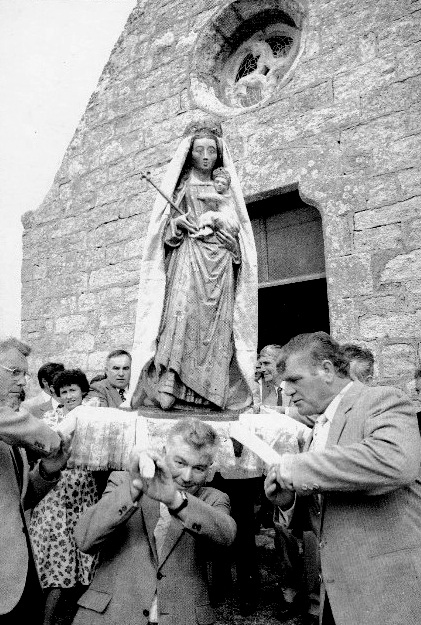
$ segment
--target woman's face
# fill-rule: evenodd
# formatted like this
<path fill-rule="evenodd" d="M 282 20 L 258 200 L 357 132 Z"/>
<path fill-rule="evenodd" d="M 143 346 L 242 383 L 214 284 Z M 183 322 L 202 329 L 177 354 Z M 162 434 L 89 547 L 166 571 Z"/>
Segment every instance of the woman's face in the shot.
<path fill-rule="evenodd" d="M 193 168 L 199 170 L 200 172 L 210 174 L 213 169 L 217 159 L 217 148 L 215 140 L 209 137 L 203 137 L 194 139 L 192 154 L 192 162 Z"/>
<path fill-rule="evenodd" d="M 76 384 L 72 384 L 64 386 L 60 389 L 60 394 L 59 396 L 60 400 L 63 404 L 67 412 L 70 411 L 81 404 L 83 399 L 82 392 L 81 388 Z"/>

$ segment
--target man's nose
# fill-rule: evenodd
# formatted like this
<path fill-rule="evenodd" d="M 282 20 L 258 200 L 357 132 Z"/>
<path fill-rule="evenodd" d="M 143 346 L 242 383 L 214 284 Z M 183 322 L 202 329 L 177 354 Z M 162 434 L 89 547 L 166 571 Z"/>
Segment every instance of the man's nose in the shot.
<path fill-rule="evenodd" d="M 287 382 L 285 382 L 284 385 L 283 391 L 284 391 L 286 395 L 291 396 L 292 396 L 294 392 L 294 388 Z"/>
<path fill-rule="evenodd" d="M 16 381 L 17 385 L 22 386 L 26 386 L 27 382 L 27 378 L 25 373 L 21 372 L 20 377 Z"/>
<path fill-rule="evenodd" d="M 191 481 L 192 473 L 192 468 L 190 467 L 184 467 L 181 472 L 181 476 L 184 482 L 189 482 Z"/>

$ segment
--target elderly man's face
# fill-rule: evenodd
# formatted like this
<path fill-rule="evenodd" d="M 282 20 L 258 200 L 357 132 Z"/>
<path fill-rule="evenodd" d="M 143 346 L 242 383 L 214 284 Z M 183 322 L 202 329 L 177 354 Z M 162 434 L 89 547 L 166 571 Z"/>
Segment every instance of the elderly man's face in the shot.
<path fill-rule="evenodd" d="M 110 381 L 111 385 L 119 389 L 124 389 L 129 385 L 131 370 L 131 361 L 129 357 L 125 355 L 111 357 L 107 363 L 105 371 L 107 379 Z"/>
<path fill-rule="evenodd" d="M 28 369 L 27 359 L 20 351 L 15 348 L 11 348 L 4 353 L 0 353 L 0 382 L 0 405 L 6 405 L 15 410 L 18 409 L 21 401 L 21 393 L 26 384 L 25 374 Z M 16 371 L 14 375 L 9 369 Z"/>
<path fill-rule="evenodd" d="M 261 354 L 259 358 L 260 370 L 265 382 L 273 382 L 276 380 L 277 376 L 276 360 L 275 357 L 269 354 Z"/>
<path fill-rule="evenodd" d="M 311 361 L 310 356 L 307 352 L 298 352 L 288 357 L 285 364 L 285 370 L 282 377 L 285 382 L 285 393 L 290 396 L 292 401 L 301 415 L 313 415 L 323 413 L 326 408 L 336 394 L 328 383 L 328 379 L 329 375 L 322 366 L 314 366 Z"/>
<path fill-rule="evenodd" d="M 207 447 L 197 450 L 188 443 L 179 435 L 175 436 L 167 443 L 165 453 L 165 461 L 171 473 L 178 490 L 183 490 L 193 494 L 205 483 L 208 476 L 208 472 L 212 462 L 211 448 Z"/>

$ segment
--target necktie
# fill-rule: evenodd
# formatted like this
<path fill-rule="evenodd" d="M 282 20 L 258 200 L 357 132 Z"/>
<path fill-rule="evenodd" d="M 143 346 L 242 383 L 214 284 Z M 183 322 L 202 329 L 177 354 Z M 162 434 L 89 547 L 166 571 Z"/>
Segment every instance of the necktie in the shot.
<path fill-rule="evenodd" d="M 312 440 L 310 448 L 311 448 L 311 451 L 323 451 L 325 447 L 327 439 L 328 431 L 327 426 L 328 420 L 324 413 L 318 417 L 314 426 Z"/>
<path fill-rule="evenodd" d="M 123 403 L 125 400 L 125 393 L 124 389 L 120 389 L 122 388 L 118 389 L 118 391 L 122 401 Z"/>
<path fill-rule="evenodd" d="M 283 404 L 282 391 L 281 387 L 277 387 L 276 389 L 277 395 L 277 406 L 282 406 Z"/>
<path fill-rule="evenodd" d="M 154 530 L 154 534 L 158 558 L 160 558 L 161 553 L 165 540 L 171 520 L 171 516 L 168 509 L 164 504 L 160 503 L 160 516 Z"/>

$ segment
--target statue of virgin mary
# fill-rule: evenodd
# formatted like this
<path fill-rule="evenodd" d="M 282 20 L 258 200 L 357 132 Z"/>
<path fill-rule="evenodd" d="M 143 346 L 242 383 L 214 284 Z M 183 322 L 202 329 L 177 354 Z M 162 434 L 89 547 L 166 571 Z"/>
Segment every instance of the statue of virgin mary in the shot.
<path fill-rule="evenodd" d="M 196 408 L 242 410 L 251 404 L 257 341 L 257 261 L 253 234 L 238 178 L 228 148 L 223 140 L 220 124 L 207 121 L 190 124 L 168 168 L 161 187 L 165 197 L 173 199 L 170 204 L 161 194 L 157 194 L 148 229 L 141 266 L 138 303 L 133 351 L 132 378 L 130 392 L 132 409 L 144 405 L 154 405 L 165 410 L 172 408 Z M 199 230 L 199 219 L 209 208 L 205 195 L 214 194 L 212 172 L 223 165 L 231 180 L 230 196 L 239 224 L 238 234 L 215 230 L 203 237 L 194 236 Z"/>

